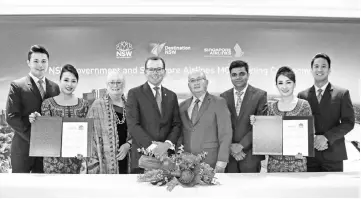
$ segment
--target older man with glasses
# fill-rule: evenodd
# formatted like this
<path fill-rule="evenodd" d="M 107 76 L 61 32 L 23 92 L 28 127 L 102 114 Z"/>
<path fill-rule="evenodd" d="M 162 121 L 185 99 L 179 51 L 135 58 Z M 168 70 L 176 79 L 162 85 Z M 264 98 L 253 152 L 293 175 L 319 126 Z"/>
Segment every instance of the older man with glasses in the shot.
<path fill-rule="evenodd" d="M 223 173 L 227 165 L 229 157 L 232 134 L 232 130 L 230 114 L 228 110 L 226 100 L 220 97 L 212 95 L 207 92 L 208 81 L 204 72 L 198 71 L 189 74 L 188 79 L 188 86 L 193 95 L 192 97 L 184 101 L 180 105 L 180 115 L 183 126 L 180 141 L 184 146 L 184 150 L 197 155 L 203 151 L 207 152 L 207 156 L 205 160 L 210 166 L 216 169 L 216 172 Z"/>

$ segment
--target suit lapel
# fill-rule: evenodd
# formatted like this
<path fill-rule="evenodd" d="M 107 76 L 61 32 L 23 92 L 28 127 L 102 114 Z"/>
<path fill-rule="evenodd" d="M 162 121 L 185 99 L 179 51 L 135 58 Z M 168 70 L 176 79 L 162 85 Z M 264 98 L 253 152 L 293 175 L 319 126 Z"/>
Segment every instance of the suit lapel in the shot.
<path fill-rule="evenodd" d="M 227 92 L 227 98 L 230 99 L 226 101 L 228 101 L 228 106 L 232 115 L 237 117 L 235 106 L 234 95 L 234 87 L 232 90 L 231 88 L 229 92 Z"/>
<path fill-rule="evenodd" d="M 161 115 L 156 101 L 155 96 L 154 96 L 152 91 L 150 87 L 147 82 L 143 85 L 143 92 L 144 92 L 146 96 L 152 104 L 153 108 L 155 108 L 157 113 L 158 113 L 158 116 L 161 117 Z M 162 103 L 163 105 L 163 102 Z"/>
<path fill-rule="evenodd" d="M 252 99 L 254 91 L 253 87 L 250 85 L 248 85 L 246 92 L 245 91 L 244 97 L 242 101 L 240 112 L 237 118 L 238 121 L 243 115 L 250 101 L 252 101 Z"/>
<path fill-rule="evenodd" d="M 33 79 L 28 75 L 27 78 L 27 84 L 29 88 L 37 98 L 41 101 L 42 101 L 42 98 L 40 94 L 40 91 L 39 91 L 37 86 Z"/>
<path fill-rule="evenodd" d="M 208 93 L 208 91 L 205 96 L 202 104 L 198 113 L 195 124 L 193 125 L 196 125 L 205 111 L 207 110 L 210 103 L 211 98 L 210 97 Z"/>
<path fill-rule="evenodd" d="M 51 97 L 51 95 L 53 91 L 52 90 L 52 85 L 51 87 L 50 82 L 46 77 L 45 79 L 46 89 L 44 99 L 48 98 L 50 95 Z"/>
<path fill-rule="evenodd" d="M 187 124 L 189 124 L 189 126 L 192 126 L 192 123 L 190 118 L 189 117 L 188 110 L 192 102 L 193 97 L 192 97 L 188 99 L 187 99 L 184 104 L 183 106 L 184 106 L 183 114 L 185 114 L 185 117 L 187 121 Z"/>

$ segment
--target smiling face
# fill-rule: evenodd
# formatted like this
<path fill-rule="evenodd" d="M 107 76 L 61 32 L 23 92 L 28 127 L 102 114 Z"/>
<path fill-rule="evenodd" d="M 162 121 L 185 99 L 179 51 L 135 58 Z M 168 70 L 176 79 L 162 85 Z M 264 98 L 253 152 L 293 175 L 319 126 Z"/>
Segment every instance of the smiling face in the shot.
<path fill-rule="evenodd" d="M 74 74 L 70 72 L 67 71 L 62 74 L 62 75 L 59 86 L 62 93 L 69 95 L 73 93 L 76 87 L 77 87 L 78 81 Z"/>
<path fill-rule="evenodd" d="M 161 83 L 166 73 L 165 68 L 164 70 L 163 62 L 160 60 L 148 60 L 147 62 L 147 66 L 145 71 L 145 75 L 148 81 L 152 84 L 156 86 L 159 86 Z"/>
<path fill-rule="evenodd" d="M 190 90 L 195 96 L 199 97 L 201 96 L 207 91 L 208 81 L 206 78 L 204 73 L 200 72 L 194 72 L 190 74 L 189 73 L 188 80 L 188 86 Z"/>
<path fill-rule="evenodd" d="M 121 74 L 116 73 L 112 73 L 108 75 L 107 80 L 107 92 L 112 95 L 122 95 L 124 90 L 125 83 L 124 78 Z"/>
<path fill-rule="evenodd" d="M 232 83 L 237 90 L 242 90 L 247 84 L 249 77 L 249 75 L 246 70 L 245 67 L 236 67 L 231 70 L 230 75 Z"/>
<path fill-rule="evenodd" d="M 41 79 L 45 76 L 44 75 L 48 68 L 48 58 L 46 54 L 42 53 L 32 53 L 31 56 L 30 60 L 27 61 L 27 63 L 30 69 L 30 73 L 36 77 L 40 79 Z"/>
<path fill-rule="evenodd" d="M 331 70 L 327 61 L 323 58 L 318 58 L 314 60 L 312 67 L 312 74 L 316 82 L 328 81 L 328 77 L 331 71 Z"/>
<path fill-rule="evenodd" d="M 282 75 L 279 75 L 277 79 L 277 88 L 279 92 L 282 97 L 287 97 L 293 95 L 293 92 L 295 87 L 295 83 L 290 79 L 286 76 Z"/>

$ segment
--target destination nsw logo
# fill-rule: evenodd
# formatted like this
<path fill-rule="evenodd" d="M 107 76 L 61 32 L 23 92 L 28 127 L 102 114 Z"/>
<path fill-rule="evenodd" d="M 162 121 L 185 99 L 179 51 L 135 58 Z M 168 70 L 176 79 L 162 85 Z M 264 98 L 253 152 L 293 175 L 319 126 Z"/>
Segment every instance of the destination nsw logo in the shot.
<path fill-rule="evenodd" d="M 181 51 L 190 51 L 191 49 L 191 47 L 189 46 L 172 46 L 166 45 L 166 41 L 165 43 L 150 43 L 150 47 L 151 49 L 150 51 L 153 55 L 158 56 L 159 56 L 163 51 L 165 55 L 175 55 L 179 53 Z"/>

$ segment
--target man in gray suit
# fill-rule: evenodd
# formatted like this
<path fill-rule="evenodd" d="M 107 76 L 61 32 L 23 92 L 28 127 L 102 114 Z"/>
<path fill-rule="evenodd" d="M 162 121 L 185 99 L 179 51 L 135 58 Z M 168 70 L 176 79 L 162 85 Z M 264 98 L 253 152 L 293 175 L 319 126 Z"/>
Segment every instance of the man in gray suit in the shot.
<path fill-rule="evenodd" d="M 226 170 L 227 173 L 258 173 L 261 169 L 261 161 L 265 159 L 265 156 L 252 155 L 252 126 L 250 123 L 250 115 L 267 115 L 267 93 L 260 89 L 254 87 L 248 84 L 249 72 L 249 67 L 246 62 L 239 60 L 231 62 L 229 69 L 231 80 L 234 87 L 221 94 L 221 95 L 227 102 L 231 115 L 233 135 L 231 147 L 231 155 Z"/>
<path fill-rule="evenodd" d="M 180 115 L 183 126 L 182 131 L 182 135 L 180 139 L 184 146 L 184 150 L 194 154 L 198 154 L 203 151 L 207 152 L 207 156 L 205 160 L 210 166 L 216 169 L 216 172 L 223 173 L 228 162 L 230 146 L 232 137 L 231 118 L 227 106 L 226 101 L 222 98 L 212 95 L 207 92 L 208 81 L 205 74 L 203 72 L 197 71 L 188 75 L 188 86 L 193 95 L 192 97 L 184 101 L 180 105 Z"/>

